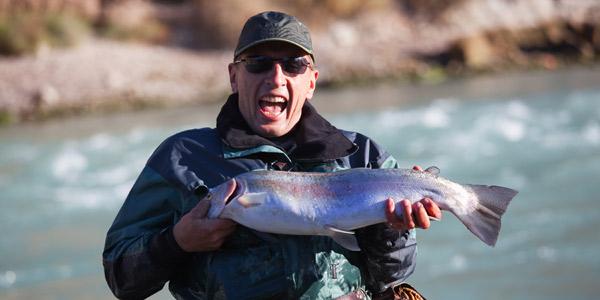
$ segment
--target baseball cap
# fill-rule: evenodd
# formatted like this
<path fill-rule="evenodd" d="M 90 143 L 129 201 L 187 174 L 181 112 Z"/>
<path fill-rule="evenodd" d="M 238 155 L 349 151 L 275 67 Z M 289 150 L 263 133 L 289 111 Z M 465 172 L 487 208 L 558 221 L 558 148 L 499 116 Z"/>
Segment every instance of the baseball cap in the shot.
<path fill-rule="evenodd" d="M 310 33 L 305 25 L 293 16 L 280 12 L 268 11 L 256 15 L 248 19 L 242 30 L 234 54 L 234 58 L 238 56 L 247 49 L 261 43 L 271 41 L 281 41 L 290 43 L 300 48 L 312 56 L 314 62 L 314 55 L 312 47 L 312 43 Z"/>

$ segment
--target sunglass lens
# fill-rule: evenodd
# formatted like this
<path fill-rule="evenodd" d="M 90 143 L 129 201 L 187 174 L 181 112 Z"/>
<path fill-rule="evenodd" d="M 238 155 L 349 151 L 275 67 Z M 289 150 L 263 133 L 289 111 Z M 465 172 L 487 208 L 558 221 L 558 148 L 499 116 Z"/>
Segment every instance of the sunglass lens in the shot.
<path fill-rule="evenodd" d="M 271 69 L 273 65 L 273 61 L 271 58 L 262 56 L 263 57 L 249 57 L 245 59 L 245 66 L 247 71 L 251 73 L 261 73 L 267 71 Z"/>
<path fill-rule="evenodd" d="M 310 63 L 309 63 L 307 59 L 303 57 L 299 57 L 278 59 L 274 59 L 267 56 L 260 56 L 256 57 L 248 57 L 242 60 L 244 63 L 246 70 L 251 73 L 261 73 L 266 72 L 272 69 L 274 61 L 280 61 L 281 66 L 284 72 L 291 74 L 303 74 L 306 70 Z"/>
<path fill-rule="evenodd" d="M 305 58 L 301 57 L 297 57 L 293 58 L 284 58 L 281 62 L 282 68 L 285 72 L 293 74 L 302 74 L 305 72 L 308 65 L 308 61 Z"/>

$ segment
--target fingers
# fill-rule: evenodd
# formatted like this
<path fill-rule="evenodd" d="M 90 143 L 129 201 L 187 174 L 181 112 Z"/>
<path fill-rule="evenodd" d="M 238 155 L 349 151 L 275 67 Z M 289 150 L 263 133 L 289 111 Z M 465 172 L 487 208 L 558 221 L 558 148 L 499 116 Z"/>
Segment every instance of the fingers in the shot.
<path fill-rule="evenodd" d="M 231 220 L 227 219 L 214 219 L 205 221 L 210 222 L 205 229 L 202 237 L 197 240 L 198 244 L 196 244 L 202 248 L 198 249 L 201 251 L 211 251 L 218 250 L 223 244 L 228 236 L 235 231 L 236 223 Z"/>
<path fill-rule="evenodd" d="M 403 199 L 400 203 L 400 205 L 401 203 L 403 224 L 409 229 L 415 228 L 416 225 L 413 219 L 412 215 L 413 211 L 410 200 L 406 199 Z"/>
<path fill-rule="evenodd" d="M 423 169 L 419 166 L 414 166 L 413 169 L 419 171 L 423 171 Z"/>
<path fill-rule="evenodd" d="M 215 229 L 215 231 L 219 232 L 223 235 L 228 235 L 232 233 L 236 229 L 237 223 L 229 219 L 213 219 L 215 220 L 210 220 L 212 224 Z"/>
<path fill-rule="evenodd" d="M 397 206 L 392 199 L 388 199 L 385 212 L 388 225 L 397 230 L 406 230 L 416 228 L 428 229 L 431 224 L 431 218 L 437 219 L 441 219 L 441 211 L 438 205 L 432 200 L 428 198 L 425 198 L 414 203 L 407 199 L 400 201 Z M 398 218 L 396 212 L 397 208 L 401 210 L 401 218 Z"/>
<path fill-rule="evenodd" d="M 441 209 L 439 207 L 434 201 L 429 198 L 424 198 L 421 202 L 424 206 L 427 212 L 428 216 L 430 216 L 436 219 L 441 219 L 442 215 Z"/>
<path fill-rule="evenodd" d="M 213 219 L 197 218 L 190 214 L 186 215 L 174 226 L 173 230 L 174 236 L 176 241 L 182 249 L 188 252 L 212 251 L 220 248 L 228 236 L 235 231 L 236 225 L 234 221 L 226 219 Z"/>
<path fill-rule="evenodd" d="M 416 227 L 422 228 L 425 229 L 429 228 L 430 224 L 428 213 L 424 206 L 421 202 L 416 202 L 413 206 L 413 217 L 415 224 L 416 222 Z"/>
<path fill-rule="evenodd" d="M 412 216 L 416 225 L 415 227 L 426 229 L 430 227 L 431 223 L 431 219 L 437 220 L 441 219 L 442 215 L 441 210 L 437 204 L 433 200 L 429 198 L 425 198 L 415 203 L 412 206 L 413 211 Z"/>
<path fill-rule="evenodd" d="M 219 249 L 225 241 L 228 236 L 235 231 L 237 222 L 227 219 L 207 219 L 206 215 L 210 207 L 210 201 L 206 199 L 202 199 L 188 214 L 185 214 L 175 225 L 173 229 L 174 236 L 176 241 L 182 249 L 188 252 L 211 251 Z"/>
<path fill-rule="evenodd" d="M 399 231 L 402 230 L 406 230 L 414 228 L 415 224 L 411 215 L 412 209 L 410 200 L 406 199 L 398 202 L 398 207 L 396 207 L 396 203 L 392 199 L 388 199 L 385 212 L 388 225 L 392 228 Z M 401 212 L 401 218 L 398 218 L 396 211 L 398 208 Z"/>
<path fill-rule="evenodd" d="M 395 211 L 395 203 L 392 198 L 388 198 L 386 204 L 386 208 L 385 213 L 386 219 L 389 225 L 392 226 L 394 222 L 395 223 L 397 219 Z"/>

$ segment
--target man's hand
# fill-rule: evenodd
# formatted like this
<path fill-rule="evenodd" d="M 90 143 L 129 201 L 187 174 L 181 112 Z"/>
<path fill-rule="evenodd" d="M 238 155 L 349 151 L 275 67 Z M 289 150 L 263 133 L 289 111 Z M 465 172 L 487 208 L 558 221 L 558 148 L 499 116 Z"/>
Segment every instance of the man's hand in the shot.
<path fill-rule="evenodd" d="M 180 221 L 173 227 L 173 233 L 176 241 L 183 250 L 189 252 L 212 251 L 220 248 L 228 235 L 234 232 L 237 223 L 228 219 L 207 219 L 206 215 L 210 207 L 210 201 L 203 199 L 188 213 L 182 217 Z"/>
<path fill-rule="evenodd" d="M 406 230 L 416 228 L 428 229 L 430 225 L 430 216 L 437 219 L 441 219 L 442 216 L 441 211 L 437 204 L 427 197 L 421 200 L 411 204 L 411 201 L 407 199 L 402 200 L 399 204 L 399 208 L 401 211 L 402 219 L 398 218 L 396 212 L 397 207 L 393 199 L 388 199 L 385 212 L 387 221 L 389 226 L 397 230 Z M 412 169 L 423 171 L 420 167 L 416 166 Z"/>

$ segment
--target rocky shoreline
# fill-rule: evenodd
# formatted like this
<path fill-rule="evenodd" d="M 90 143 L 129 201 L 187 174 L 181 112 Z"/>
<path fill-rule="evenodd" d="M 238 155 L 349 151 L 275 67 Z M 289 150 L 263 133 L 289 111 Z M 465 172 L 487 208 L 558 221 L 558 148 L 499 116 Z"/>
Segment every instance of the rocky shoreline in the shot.
<path fill-rule="evenodd" d="M 600 56 L 600 1 L 539 0 L 535 1 L 480 0 L 468 1 L 448 9 L 433 20 L 406 15 L 394 10 L 367 12 L 349 19 L 334 20 L 324 27 L 312 31 L 321 83 L 332 85 L 386 78 L 400 81 L 427 80 L 439 81 L 450 76 L 466 76 L 483 72 L 538 68 L 554 69 L 571 64 L 595 64 Z M 104 113 L 153 107 L 171 107 L 221 101 L 228 92 L 227 64 L 232 60 L 231 50 L 192 50 L 174 47 L 126 43 L 91 37 L 73 48 L 65 49 L 42 48 L 35 55 L 20 57 L 0 57 L 0 124 L 13 124 L 67 116 Z"/>

